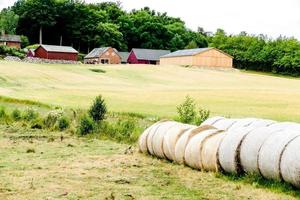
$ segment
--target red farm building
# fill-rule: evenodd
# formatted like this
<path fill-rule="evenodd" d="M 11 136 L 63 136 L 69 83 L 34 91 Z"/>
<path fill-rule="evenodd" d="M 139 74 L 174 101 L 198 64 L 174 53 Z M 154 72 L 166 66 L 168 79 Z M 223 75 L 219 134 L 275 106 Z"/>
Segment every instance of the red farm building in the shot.
<path fill-rule="evenodd" d="M 17 35 L 11 35 L 3 34 L 1 35 L 0 36 L 0 45 L 8 46 L 9 47 L 13 47 L 19 49 L 21 48 L 21 37 Z"/>
<path fill-rule="evenodd" d="M 160 63 L 160 57 L 170 53 L 170 51 L 168 50 L 163 50 L 145 49 L 141 49 L 133 48 L 128 57 L 128 63 L 131 64 L 152 64 L 156 65 Z"/>
<path fill-rule="evenodd" d="M 78 55 L 78 51 L 76 51 L 73 47 L 65 46 L 46 45 L 40 45 L 35 51 L 35 57 L 39 58 L 57 60 L 68 60 L 77 61 Z"/>

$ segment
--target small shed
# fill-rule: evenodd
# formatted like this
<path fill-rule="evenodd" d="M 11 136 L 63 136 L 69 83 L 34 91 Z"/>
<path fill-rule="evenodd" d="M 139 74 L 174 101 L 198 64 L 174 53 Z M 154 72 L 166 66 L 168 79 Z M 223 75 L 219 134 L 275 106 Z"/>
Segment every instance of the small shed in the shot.
<path fill-rule="evenodd" d="M 96 48 L 91 51 L 88 55 L 84 57 L 84 63 L 87 64 L 120 64 L 121 62 L 121 57 L 116 49 L 111 47 L 104 47 L 100 48 Z"/>
<path fill-rule="evenodd" d="M 207 67 L 219 67 L 232 68 L 233 66 L 233 57 L 230 55 L 216 48 L 199 48 L 195 49 L 191 49 L 175 51 L 175 52 L 165 55 L 160 58 L 160 63 L 163 65 L 173 64 L 176 65 L 202 66 Z"/>
<path fill-rule="evenodd" d="M 128 52 L 119 52 L 119 54 L 121 57 L 121 63 L 123 64 L 127 64 L 127 61 L 130 53 Z"/>
<path fill-rule="evenodd" d="M 170 51 L 168 50 L 164 50 L 146 49 L 140 49 L 134 48 L 130 53 L 128 59 L 128 63 L 131 64 L 152 64 L 156 65 L 160 63 L 160 57 L 170 53 Z"/>
<path fill-rule="evenodd" d="M 68 46 L 64 46 L 46 45 L 40 45 L 35 51 L 35 57 L 44 59 L 59 60 L 66 60 L 77 61 L 78 55 L 78 51 L 77 51 L 72 47 Z"/>
<path fill-rule="evenodd" d="M 2 34 L 0 37 L 0 45 L 4 45 L 9 47 L 13 47 L 19 49 L 21 48 L 21 37 L 18 35 L 12 35 Z"/>

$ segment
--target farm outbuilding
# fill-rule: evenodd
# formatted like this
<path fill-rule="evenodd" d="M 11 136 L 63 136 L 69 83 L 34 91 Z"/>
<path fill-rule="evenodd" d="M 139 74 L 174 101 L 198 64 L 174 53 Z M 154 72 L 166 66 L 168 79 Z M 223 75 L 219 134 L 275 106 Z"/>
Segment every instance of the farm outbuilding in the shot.
<path fill-rule="evenodd" d="M 88 55 L 84 57 L 84 63 L 87 64 L 120 64 L 121 62 L 121 57 L 116 49 L 115 49 L 111 47 L 103 47 L 101 48 L 96 48 L 91 51 Z"/>
<path fill-rule="evenodd" d="M 64 46 L 46 45 L 40 45 L 35 51 L 35 57 L 44 59 L 59 60 L 68 60 L 77 61 L 78 53 L 73 47 L 68 46 Z"/>
<path fill-rule="evenodd" d="M 127 64 L 127 61 L 130 53 L 128 52 L 119 52 L 119 54 L 121 57 L 121 63 L 123 64 Z"/>
<path fill-rule="evenodd" d="M 196 49 L 191 49 L 175 51 L 175 52 L 165 55 L 160 58 L 160 64 L 165 65 L 171 64 L 176 65 L 194 66 L 215 67 L 221 67 L 232 68 L 233 66 L 233 57 L 226 53 L 222 51 L 215 48 L 198 48 Z"/>
<path fill-rule="evenodd" d="M 170 53 L 170 51 L 168 50 L 163 50 L 145 49 L 140 49 L 134 48 L 130 53 L 128 59 L 128 63 L 131 64 L 152 64 L 156 65 L 160 63 L 160 57 L 166 55 Z"/>
<path fill-rule="evenodd" d="M 1 35 L 0 36 L 0 45 L 8 46 L 9 47 L 13 47 L 19 49 L 21 48 L 21 37 L 18 35 L 11 35 L 3 34 Z"/>

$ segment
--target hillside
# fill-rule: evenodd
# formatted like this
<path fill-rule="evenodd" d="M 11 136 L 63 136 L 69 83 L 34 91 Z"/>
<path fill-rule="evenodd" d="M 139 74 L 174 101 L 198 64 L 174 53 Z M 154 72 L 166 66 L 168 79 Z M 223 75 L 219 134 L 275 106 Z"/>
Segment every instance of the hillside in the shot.
<path fill-rule="evenodd" d="M 86 108 L 97 94 L 102 94 L 107 100 L 110 110 L 132 112 L 165 117 L 173 117 L 176 113 L 176 106 L 188 95 L 192 96 L 203 108 L 210 109 L 213 115 L 221 115 L 235 117 L 246 116 L 261 117 L 282 120 L 300 121 L 300 116 L 298 112 L 300 108 L 300 80 L 240 72 L 229 72 L 201 69 L 184 68 L 175 66 L 113 65 L 102 66 L 90 65 L 46 65 L 0 61 L 0 95 L 21 99 L 31 100 L 53 105 L 77 108 Z"/>

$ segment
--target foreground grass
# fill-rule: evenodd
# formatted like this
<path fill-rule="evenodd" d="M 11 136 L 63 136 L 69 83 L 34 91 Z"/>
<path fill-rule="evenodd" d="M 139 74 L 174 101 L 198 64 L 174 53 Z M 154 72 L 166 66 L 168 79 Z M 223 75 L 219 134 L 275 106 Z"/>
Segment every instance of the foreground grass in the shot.
<path fill-rule="evenodd" d="M 7 127 L 2 125 L 0 129 L 0 199 L 116 199 L 214 199 L 297 199 L 297 193 L 283 191 L 258 184 L 249 183 L 241 180 L 231 179 L 226 176 L 202 172 L 137 153 L 136 150 L 129 151 L 129 145 L 89 138 L 78 138 L 65 133 L 53 133 L 23 128 L 19 125 Z"/>
<path fill-rule="evenodd" d="M 75 108 L 87 108 L 94 97 L 101 94 L 107 99 L 110 110 L 117 112 L 131 112 L 162 117 L 174 117 L 176 113 L 176 106 L 183 101 L 186 94 L 196 99 L 198 104 L 207 109 L 211 110 L 212 115 L 221 115 L 235 117 L 259 117 L 279 120 L 300 121 L 300 115 L 298 111 L 300 107 L 300 80 L 265 75 L 261 75 L 242 72 L 228 72 L 170 66 L 121 65 L 106 65 L 102 66 L 80 65 L 46 65 L 0 61 L 0 95 L 21 99 L 26 99 L 51 105 Z M 102 70 L 100 74 L 95 69 Z"/>

